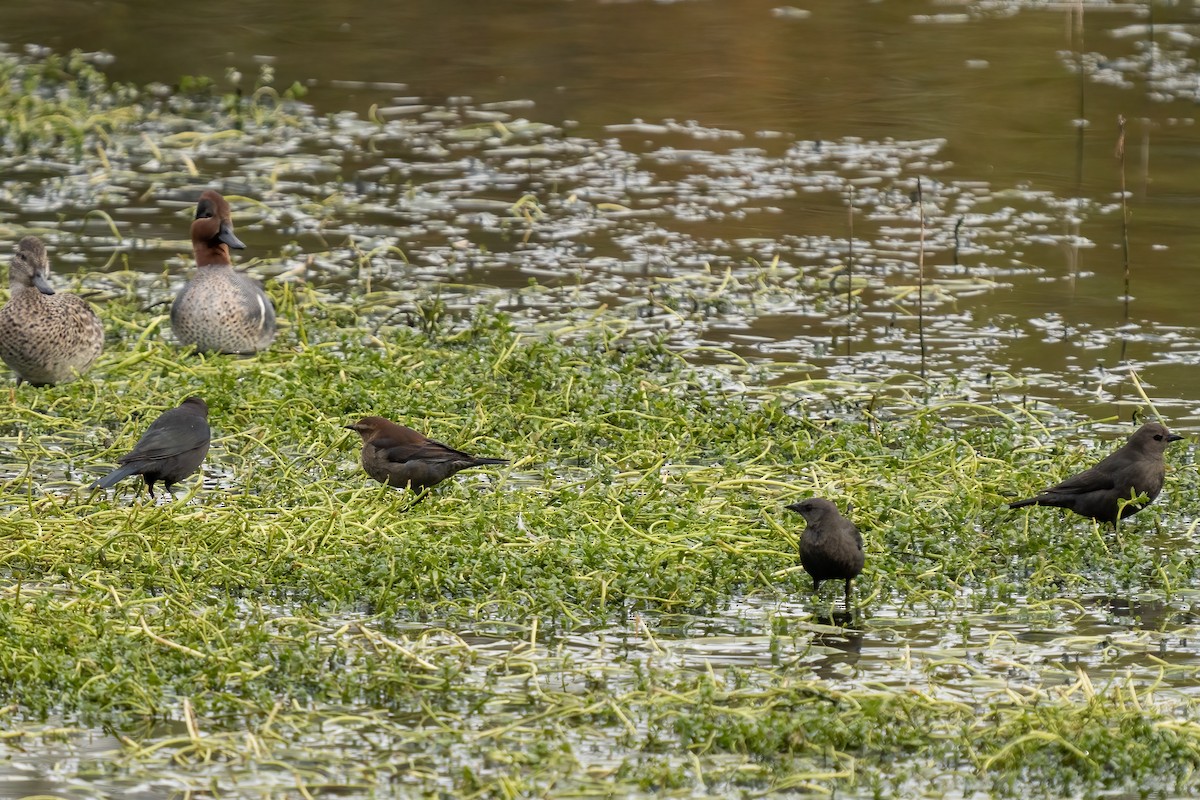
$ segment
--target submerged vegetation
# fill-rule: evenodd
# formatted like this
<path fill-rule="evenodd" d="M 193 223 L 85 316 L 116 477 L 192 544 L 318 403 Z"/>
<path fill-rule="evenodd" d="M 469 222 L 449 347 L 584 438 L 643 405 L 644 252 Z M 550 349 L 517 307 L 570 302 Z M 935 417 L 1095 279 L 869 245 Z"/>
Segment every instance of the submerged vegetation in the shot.
<path fill-rule="evenodd" d="M 571 286 L 442 294 L 406 284 L 409 266 L 386 236 L 367 233 L 305 261 L 294 246 L 261 263 L 282 327 L 274 347 L 252 358 L 187 354 L 163 332 L 167 279 L 109 265 L 76 276 L 96 297 L 108 334 L 105 353 L 85 378 L 57 388 L 20 387 L 1 408 L 0 687 L 8 746 L 47 760 L 91 738 L 68 780 L 104 797 L 195 792 L 218 796 L 693 796 L 782 792 L 882 796 L 1085 794 L 1118 789 L 1192 791 L 1200 758 L 1193 611 L 1200 572 L 1185 513 L 1200 493 L 1189 450 L 1172 451 L 1164 496 L 1116 532 L 1044 508 L 1010 514 L 1002 505 L 1096 459 L 1069 415 L 965 379 L 895 380 L 898 369 L 842 380 L 813 379 L 802 363 L 765 375 L 727 353 L 706 367 L 685 359 L 720 349 L 676 337 L 694 319 L 748 304 L 837 309 L 831 279 L 765 261 L 741 272 L 699 269 L 690 282 L 662 281 L 630 308 L 519 315 L 563 301 Z M 110 85 L 83 59 L 0 60 L 0 114 L 7 151 L 61 148 L 64 126 L 77 153 L 151 152 L 166 142 L 131 133 L 151 116 L 184 139 L 190 112 L 215 136 L 235 109 L 243 130 L 318 124 L 268 91 L 228 98 L 191 84 L 160 93 Z M 208 401 L 214 443 L 202 472 L 155 504 L 128 481 L 108 493 L 86 491 L 158 413 L 194 393 Z M 421 502 L 366 478 L 357 463 L 358 436 L 341 428 L 363 414 L 383 414 L 468 451 L 513 460 L 446 480 Z M 836 500 L 863 529 L 868 551 L 854 618 L 830 620 L 836 591 L 813 598 L 797 554 L 798 527 L 782 505 L 813 494 Z M 497 228 L 527 233 L 544 208 L 521 197 Z M 355 277 L 336 290 L 318 261 L 354 263 Z M 335 200 L 294 220 L 320 228 L 343 208 Z M 197 178 L 195 153 L 179 146 L 180 184 Z M 276 191 L 281 173 L 258 161 L 246 169 Z M 1112 424 L 1093 437 L 1107 450 L 1125 429 Z M 114 167 L 121 193 L 142 185 Z"/>

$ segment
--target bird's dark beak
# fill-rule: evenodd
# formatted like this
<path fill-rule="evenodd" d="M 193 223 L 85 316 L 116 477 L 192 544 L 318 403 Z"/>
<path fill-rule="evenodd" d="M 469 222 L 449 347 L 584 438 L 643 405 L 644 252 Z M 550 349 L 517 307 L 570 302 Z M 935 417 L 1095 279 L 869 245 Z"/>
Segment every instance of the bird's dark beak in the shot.
<path fill-rule="evenodd" d="M 1168 442 L 1183 440 L 1185 437 L 1175 434 L 1169 434 L 1167 438 Z"/>
<path fill-rule="evenodd" d="M 237 249 L 245 249 L 245 244 L 236 237 L 233 231 L 231 223 L 227 220 L 223 220 L 220 225 L 217 239 L 232 248 Z"/>
<path fill-rule="evenodd" d="M 800 503 L 790 504 L 785 506 L 786 509 L 797 513 L 801 513 L 799 507 Z"/>
<path fill-rule="evenodd" d="M 352 431 L 359 432 L 361 430 L 357 424 L 350 424 L 352 425 L 347 425 L 341 426 L 345 429 L 354 430 Z"/>
<path fill-rule="evenodd" d="M 44 276 L 37 272 L 33 277 L 33 283 L 40 293 L 47 295 L 54 295 L 55 291 L 50 285 Z"/>

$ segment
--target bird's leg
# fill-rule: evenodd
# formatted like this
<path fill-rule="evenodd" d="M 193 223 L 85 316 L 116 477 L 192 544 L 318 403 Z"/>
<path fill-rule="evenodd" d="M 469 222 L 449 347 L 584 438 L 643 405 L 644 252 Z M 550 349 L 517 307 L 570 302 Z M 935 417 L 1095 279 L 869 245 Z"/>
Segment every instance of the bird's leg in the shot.
<path fill-rule="evenodd" d="M 813 581 L 814 615 L 819 623 L 822 618 L 820 615 L 820 597 L 819 592 L 820 580 L 814 577 Z M 828 611 L 828 616 L 830 624 L 834 624 L 833 615 L 833 604 L 832 601 Z"/>
<path fill-rule="evenodd" d="M 845 608 L 848 613 L 851 611 L 851 579 L 845 579 Z"/>

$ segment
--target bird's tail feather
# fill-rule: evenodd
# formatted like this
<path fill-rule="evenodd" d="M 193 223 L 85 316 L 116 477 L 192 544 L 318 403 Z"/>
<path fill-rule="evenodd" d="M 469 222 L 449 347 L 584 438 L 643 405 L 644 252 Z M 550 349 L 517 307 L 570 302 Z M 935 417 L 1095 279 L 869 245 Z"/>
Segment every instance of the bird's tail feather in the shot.
<path fill-rule="evenodd" d="M 99 488 L 108 488 L 114 485 L 121 480 L 137 472 L 137 464 L 127 464 L 95 481 L 89 488 L 92 490 Z"/>
<path fill-rule="evenodd" d="M 508 464 L 510 460 L 506 459 L 502 459 L 481 457 L 476 457 L 474 466 L 485 465 Z"/>

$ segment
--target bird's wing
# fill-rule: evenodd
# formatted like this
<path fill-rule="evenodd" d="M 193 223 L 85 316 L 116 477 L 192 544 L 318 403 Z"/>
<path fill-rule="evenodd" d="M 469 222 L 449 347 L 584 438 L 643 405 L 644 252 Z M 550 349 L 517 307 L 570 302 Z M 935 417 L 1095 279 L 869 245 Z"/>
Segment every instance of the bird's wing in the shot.
<path fill-rule="evenodd" d="M 119 463 L 125 464 L 135 461 L 146 461 L 167 458 L 197 449 L 209 441 L 210 433 L 207 423 L 199 418 L 193 418 L 186 425 L 177 419 L 165 425 L 152 424 L 130 453 L 120 459 Z"/>
<path fill-rule="evenodd" d="M 1096 491 L 1102 491 L 1114 488 L 1115 484 L 1114 476 L 1109 472 L 1093 468 L 1066 479 L 1060 483 L 1045 490 L 1040 494 L 1084 494 Z"/>
<path fill-rule="evenodd" d="M 442 461 L 473 460 L 470 455 L 454 449 L 440 442 L 428 439 L 418 442 L 404 442 L 384 437 L 373 440 L 375 447 L 384 453 L 389 461 L 400 463 L 411 461 L 424 461 L 433 462 Z"/>
<path fill-rule="evenodd" d="M 243 306 L 249 313 L 251 318 L 260 329 L 275 325 L 275 313 L 272 303 L 254 280 L 238 272 L 236 276 L 242 280 L 237 281 L 237 287 Z"/>

